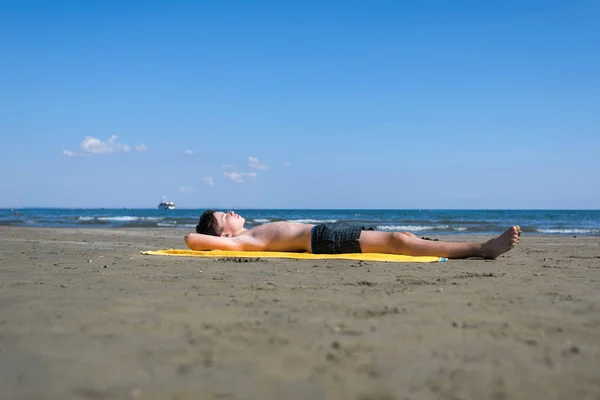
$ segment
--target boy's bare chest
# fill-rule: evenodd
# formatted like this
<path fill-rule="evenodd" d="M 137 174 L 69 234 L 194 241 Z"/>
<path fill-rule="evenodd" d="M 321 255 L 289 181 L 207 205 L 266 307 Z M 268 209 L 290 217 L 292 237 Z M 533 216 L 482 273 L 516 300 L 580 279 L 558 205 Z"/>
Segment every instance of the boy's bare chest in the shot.
<path fill-rule="evenodd" d="M 273 222 L 275 223 L 266 224 L 253 228 L 249 233 L 257 239 L 264 243 L 266 247 L 274 250 L 276 249 L 284 251 L 289 250 L 304 250 L 306 246 L 310 246 L 310 236 L 312 225 L 296 223 L 282 222 Z"/>
<path fill-rule="evenodd" d="M 268 238 L 275 239 L 273 238 L 289 239 L 309 234 L 312 227 L 311 225 L 297 223 L 283 222 L 272 222 L 274 223 L 265 224 L 252 229 L 254 236 L 261 238 Z"/>

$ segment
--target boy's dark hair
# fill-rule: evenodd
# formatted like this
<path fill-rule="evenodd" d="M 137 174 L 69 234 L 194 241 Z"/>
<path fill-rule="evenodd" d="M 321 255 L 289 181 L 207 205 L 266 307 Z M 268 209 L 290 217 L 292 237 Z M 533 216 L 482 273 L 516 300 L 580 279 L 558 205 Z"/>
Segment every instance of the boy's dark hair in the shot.
<path fill-rule="evenodd" d="M 223 232 L 223 228 L 219 227 L 216 217 L 214 215 L 215 210 L 206 210 L 201 216 L 198 223 L 196 227 L 196 233 L 217 236 L 221 236 L 222 232 Z"/>

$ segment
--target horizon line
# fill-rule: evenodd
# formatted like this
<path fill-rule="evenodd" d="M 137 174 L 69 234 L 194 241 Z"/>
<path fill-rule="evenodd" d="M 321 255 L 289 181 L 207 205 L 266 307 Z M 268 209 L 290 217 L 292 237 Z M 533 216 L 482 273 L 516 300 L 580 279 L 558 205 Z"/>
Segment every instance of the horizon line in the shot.
<path fill-rule="evenodd" d="M 228 209 L 247 210 L 273 210 L 280 211 L 295 210 L 334 211 L 360 210 L 371 211 L 396 211 L 400 210 L 413 211 L 507 211 L 600 211 L 600 209 L 584 208 L 319 208 L 315 207 L 303 208 L 269 208 L 247 207 L 210 207 L 188 208 L 185 207 L 174 210 L 205 210 L 209 209 L 218 210 Z M 60 207 L 38 206 L 24 206 L 20 207 L 0 207 L 0 210 L 48 209 L 67 210 L 121 210 L 125 209 L 132 210 L 158 210 L 158 207 Z M 168 212 L 172 210 L 160 210 Z"/>

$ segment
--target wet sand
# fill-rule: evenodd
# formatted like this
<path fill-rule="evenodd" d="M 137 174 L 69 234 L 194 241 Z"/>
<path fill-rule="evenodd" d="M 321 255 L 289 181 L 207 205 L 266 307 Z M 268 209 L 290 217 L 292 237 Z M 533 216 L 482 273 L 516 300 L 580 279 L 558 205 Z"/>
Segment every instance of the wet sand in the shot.
<path fill-rule="evenodd" d="M 350 399 L 371 400 L 404 399 L 600 399 L 600 237 L 524 236 L 515 249 L 496 260 L 451 260 L 446 263 L 381 263 L 338 260 L 213 260 L 139 255 L 140 250 L 184 247 L 181 229 L 43 229 L 0 227 L 0 399 Z M 474 237 L 448 237 L 463 242 Z"/>

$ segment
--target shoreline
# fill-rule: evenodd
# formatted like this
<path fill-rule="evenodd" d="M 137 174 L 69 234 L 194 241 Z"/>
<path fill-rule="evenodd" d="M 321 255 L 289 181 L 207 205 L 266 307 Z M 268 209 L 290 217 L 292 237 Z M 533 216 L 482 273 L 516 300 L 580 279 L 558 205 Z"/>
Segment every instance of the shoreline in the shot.
<path fill-rule="evenodd" d="M 513 225 L 520 225 L 523 232 L 533 234 L 600 236 L 600 210 L 558 210 L 552 211 L 530 210 L 433 210 L 429 211 L 401 210 L 278 210 L 262 209 L 260 210 L 238 210 L 246 219 L 246 227 L 250 228 L 264 223 L 281 221 L 311 223 L 315 224 L 342 221 L 386 232 L 400 232 L 407 231 L 420 235 L 438 235 L 446 237 L 457 235 L 489 235 L 498 234 Z M 193 231 L 197 225 L 201 210 L 183 210 L 163 211 L 147 209 L 115 210 L 96 210 L 92 209 L 66 210 L 52 209 L 34 209 L 12 213 L 0 210 L 0 226 L 44 228 L 91 228 L 95 229 L 130 228 L 152 229 L 169 228 Z"/>
<path fill-rule="evenodd" d="M 0 399 L 155 399 L 172 398 L 281 399 L 332 398 L 336 399 L 469 398 L 595 398 L 600 396 L 597 374 L 600 359 L 600 243 L 597 236 L 524 235 L 517 247 L 494 261 L 458 260 L 431 264 L 359 262 L 347 260 L 316 260 L 262 259 L 249 261 L 139 255 L 139 251 L 163 248 L 185 248 L 181 228 L 41 228 L 1 226 L 0 237 Z M 488 235 L 427 235 L 456 241 L 480 240 Z"/>

